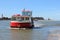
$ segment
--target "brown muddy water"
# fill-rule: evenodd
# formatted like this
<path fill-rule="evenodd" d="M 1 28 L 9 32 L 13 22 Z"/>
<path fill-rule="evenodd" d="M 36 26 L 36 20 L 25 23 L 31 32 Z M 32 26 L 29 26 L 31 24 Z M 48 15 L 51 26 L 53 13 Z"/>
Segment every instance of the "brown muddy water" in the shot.
<path fill-rule="evenodd" d="M 13 29 L 6 29 L 4 30 L 0 30 L 0 40 L 46 40 L 42 37 L 44 36 L 43 33 L 40 32 L 40 30 L 36 30 L 26 29 L 28 30 L 23 29 L 19 30 Z"/>
<path fill-rule="evenodd" d="M 30 29 L 19 29 L 21 30 L 17 29 L 12 29 L 8 27 L 10 27 L 9 24 L 10 21 L 8 20 L 9 21 L 4 20 L 6 21 L 0 21 L 0 40 L 60 40 L 60 26 L 55 26 L 57 25 L 53 26 L 48 25 L 50 26 L 46 26 L 39 28 L 41 27 Z"/>

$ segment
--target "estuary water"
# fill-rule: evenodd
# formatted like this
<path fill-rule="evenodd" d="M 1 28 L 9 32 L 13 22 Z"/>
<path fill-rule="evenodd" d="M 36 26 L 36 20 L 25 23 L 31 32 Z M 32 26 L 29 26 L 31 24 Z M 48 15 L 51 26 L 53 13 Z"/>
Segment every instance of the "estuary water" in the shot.
<path fill-rule="evenodd" d="M 32 29 L 19 29 L 21 30 L 17 29 L 11 29 L 9 24 L 10 22 L 10 20 L 0 20 L 0 40 L 60 40 L 60 21 L 49 21 L 43 20 L 45 21 L 34 21 L 34 23 L 35 27 Z"/>

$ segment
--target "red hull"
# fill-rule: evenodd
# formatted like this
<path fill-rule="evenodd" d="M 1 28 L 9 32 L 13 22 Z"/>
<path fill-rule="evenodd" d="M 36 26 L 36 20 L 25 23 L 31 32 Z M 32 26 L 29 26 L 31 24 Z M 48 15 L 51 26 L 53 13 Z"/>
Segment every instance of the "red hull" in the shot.
<path fill-rule="evenodd" d="M 31 23 L 25 22 L 27 23 L 23 23 L 15 22 L 10 22 L 11 29 L 12 28 L 31 28 L 31 26 L 32 28 Z"/>

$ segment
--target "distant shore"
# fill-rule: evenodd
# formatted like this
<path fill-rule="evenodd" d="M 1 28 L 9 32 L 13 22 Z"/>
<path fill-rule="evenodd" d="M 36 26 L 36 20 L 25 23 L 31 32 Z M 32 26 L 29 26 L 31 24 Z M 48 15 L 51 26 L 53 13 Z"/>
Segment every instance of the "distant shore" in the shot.
<path fill-rule="evenodd" d="M 44 20 L 44 18 L 42 17 L 32 17 L 33 20 Z M 7 17 L 4 17 L 0 18 L 0 20 L 10 20 L 12 19 Z"/>
<path fill-rule="evenodd" d="M 5 17 L 1 18 L 0 19 L 1 20 L 11 20 L 11 18 Z"/>

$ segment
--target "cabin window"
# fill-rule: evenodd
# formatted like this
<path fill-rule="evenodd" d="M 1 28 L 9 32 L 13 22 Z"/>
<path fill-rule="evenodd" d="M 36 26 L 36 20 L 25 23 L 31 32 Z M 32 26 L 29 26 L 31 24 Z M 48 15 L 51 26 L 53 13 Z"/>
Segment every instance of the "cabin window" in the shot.
<path fill-rule="evenodd" d="M 11 20 L 16 20 L 16 17 L 12 17 Z"/>
<path fill-rule="evenodd" d="M 24 17 L 21 17 L 22 20 L 24 20 Z"/>
<path fill-rule="evenodd" d="M 21 21 L 21 17 L 17 17 L 17 20 L 20 21 Z"/>
<path fill-rule="evenodd" d="M 24 20 L 24 17 L 17 17 L 17 20 L 20 21 Z"/>
<path fill-rule="evenodd" d="M 28 16 L 27 18 L 26 16 L 26 20 L 29 20 Z"/>
<path fill-rule="evenodd" d="M 17 19 L 22 19 L 19 17 L 17 17 Z"/>

